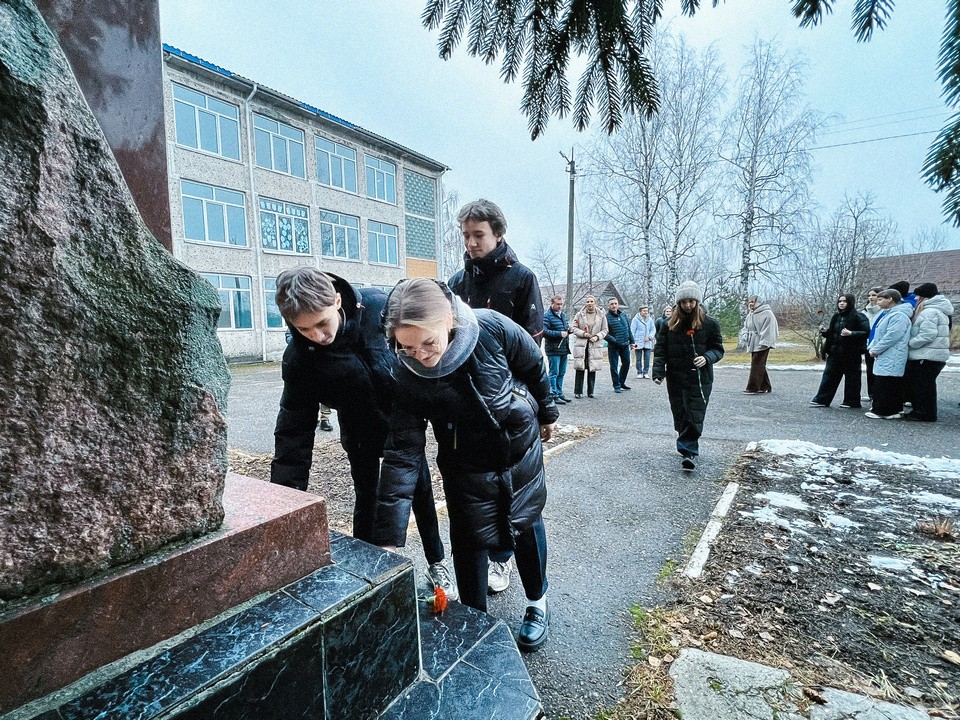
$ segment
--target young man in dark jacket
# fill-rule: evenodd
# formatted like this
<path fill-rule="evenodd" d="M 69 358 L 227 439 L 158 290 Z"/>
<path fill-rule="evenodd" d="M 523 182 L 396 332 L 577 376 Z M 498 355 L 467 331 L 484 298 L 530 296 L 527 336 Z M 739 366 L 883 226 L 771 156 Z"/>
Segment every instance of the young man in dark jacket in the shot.
<path fill-rule="evenodd" d="M 465 246 L 464 267 L 451 277 L 448 284 L 453 293 L 473 309 L 490 309 L 501 313 L 525 329 L 536 342 L 540 344 L 543 334 L 543 310 L 539 286 L 536 277 L 530 269 L 523 265 L 504 239 L 507 223 L 502 210 L 490 200 L 480 199 L 466 204 L 458 213 L 458 220 Z M 509 586 L 511 569 L 511 552 L 495 553 L 490 554 L 489 590 L 494 593 L 503 591 Z"/>
<path fill-rule="evenodd" d="M 557 295 L 551 299 L 551 305 L 544 315 L 543 319 L 545 352 L 547 356 L 549 371 L 549 378 L 555 404 L 565 404 L 570 401 L 562 394 L 563 381 L 569 354 L 569 322 L 566 314 L 563 310 L 565 302 L 563 296 Z"/>
<path fill-rule="evenodd" d="M 275 456 L 271 466 L 271 482 L 302 490 L 307 490 L 320 403 L 338 410 L 341 445 L 347 454 L 355 490 L 353 537 L 372 543 L 380 469 L 396 385 L 393 373 L 398 359 L 387 345 L 381 326 L 381 315 L 387 296 L 374 288 L 358 290 L 342 279 L 308 266 L 282 272 L 277 279 L 276 302 L 292 336 L 283 357 L 282 372 L 284 387 L 275 432 Z M 440 536 L 429 468 L 424 454 L 421 460 L 413 507 L 428 564 L 430 580 L 455 599 L 458 593 L 444 562 L 444 549 Z"/>
<path fill-rule="evenodd" d="M 536 342 L 540 342 L 543 332 L 543 309 L 538 281 L 533 272 L 519 261 L 517 256 L 504 239 L 507 225 L 504 214 L 497 205 L 481 198 L 464 206 L 457 216 L 465 244 L 464 268 L 453 275 L 448 283 L 451 290 L 473 309 L 492 309 L 508 317 L 525 329 Z"/>
<path fill-rule="evenodd" d="M 611 298 L 608 302 L 607 320 L 609 331 L 606 337 L 612 382 L 616 393 L 632 389 L 624 383 L 629 373 L 630 363 L 630 351 L 634 344 L 634 340 L 627 315 L 619 310 L 619 301 L 615 298 Z"/>

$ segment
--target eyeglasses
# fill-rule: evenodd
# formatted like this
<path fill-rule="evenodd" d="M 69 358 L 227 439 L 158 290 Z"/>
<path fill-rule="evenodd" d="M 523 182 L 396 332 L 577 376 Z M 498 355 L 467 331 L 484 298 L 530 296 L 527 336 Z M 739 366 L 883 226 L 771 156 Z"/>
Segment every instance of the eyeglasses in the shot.
<path fill-rule="evenodd" d="M 416 358 L 418 354 L 430 354 L 439 350 L 440 344 L 440 339 L 438 338 L 431 341 L 415 346 L 407 346 L 396 344 L 395 349 L 398 355 L 403 355 L 407 357 Z"/>

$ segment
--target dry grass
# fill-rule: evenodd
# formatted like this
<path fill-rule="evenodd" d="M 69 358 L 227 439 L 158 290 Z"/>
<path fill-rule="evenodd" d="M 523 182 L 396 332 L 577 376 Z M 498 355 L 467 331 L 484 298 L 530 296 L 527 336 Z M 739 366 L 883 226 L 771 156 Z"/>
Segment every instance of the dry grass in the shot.
<path fill-rule="evenodd" d="M 929 535 L 938 539 L 948 541 L 957 541 L 957 530 L 953 519 L 945 516 L 939 516 L 928 520 L 921 520 L 916 523 L 915 530 L 922 534 Z"/>

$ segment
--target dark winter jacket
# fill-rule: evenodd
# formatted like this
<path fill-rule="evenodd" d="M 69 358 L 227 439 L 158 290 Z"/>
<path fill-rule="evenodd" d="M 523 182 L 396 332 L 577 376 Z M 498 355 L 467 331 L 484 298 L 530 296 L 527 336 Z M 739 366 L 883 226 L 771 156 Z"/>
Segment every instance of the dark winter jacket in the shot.
<path fill-rule="evenodd" d="M 441 377 L 423 377 L 402 362 L 397 368 L 398 390 L 380 478 L 375 543 L 403 546 L 425 435 L 426 422 L 430 420 L 438 445 L 437 463 L 443 478 L 452 532 L 475 548 L 512 548 L 514 538 L 538 519 L 547 498 L 539 426 L 555 422 L 559 416 L 538 346 L 520 326 L 495 311 L 464 309 L 478 325 L 477 339 L 465 359 Z"/>
<path fill-rule="evenodd" d="M 519 262 L 518 257 L 505 241 L 501 241 L 489 254 L 482 258 L 473 260 L 465 252 L 464 259 L 465 267 L 451 277 L 448 284 L 451 290 L 472 308 L 491 309 L 501 313 L 520 325 L 539 343 L 543 333 L 543 311 L 541 295 L 536 277 L 531 270 Z"/>
<path fill-rule="evenodd" d="M 545 351 L 547 355 L 569 355 L 569 322 L 566 314 L 562 309 L 559 314 L 548 308 L 543 317 Z M 562 334 L 567 331 L 566 337 Z"/>
<path fill-rule="evenodd" d="M 824 344 L 822 352 L 825 359 L 859 361 L 859 357 L 866 352 L 867 337 L 870 330 L 870 324 L 865 315 L 849 305 L 846 311 L 835 313 L 832 317 L 828 328 L 820 332 L 824 339 Z M 845 336 L 840 334 L 843 329 L 851 330 L 851 335 Z"/>
<path fill-rule="evenodd" d="M 606 314 L 609 332 L 606 338 L 607 344 L 615 348 L 629 347 L 634 341 L 630 325 L 630 321 L 625 313 L 618 310 L 615 314 L 608 309 Z"/>
<path fill-rule="evenodd" d="M 657 334 L 651 378 L 655 380 L 667 377 L 674 381 L 679 380 L 685 383 L 699 383 L 704 386 L 713 384 L 713 365 L 721 360 L 724 355 L 723 339 L 719 324 L 713 317 L 705 316 L 702 327 L 691 336 L 681 329 L 670 330 L 668 323 L 662 324 Z M 699 380 L 693 361 L 695 354 L 705 356 L 707 363 L 699 372 Z"/>
<path fill-rule="evenodd" d="M 320 403 L 337 410 L 343 448 L 349 453 L 368 452 L 381 456 L 388 431 L 388 422 L 395 383 L 392 376 L 397 357 L 388 347 L 381 329 L 381 314 L 386 298 L 382 291 L 370 288 L 356 290 L 341 278 L 333 276 L 335 288 L 341 295 L 345 321 L 331 344 L 324 346 L 313 343 L 290 326 L 291 338 L 283 357 L 282 374 L 284 385 L 275 432 L 275 455 L 271 468 L 271 482 L 303 490 L 307 487 Z"/>

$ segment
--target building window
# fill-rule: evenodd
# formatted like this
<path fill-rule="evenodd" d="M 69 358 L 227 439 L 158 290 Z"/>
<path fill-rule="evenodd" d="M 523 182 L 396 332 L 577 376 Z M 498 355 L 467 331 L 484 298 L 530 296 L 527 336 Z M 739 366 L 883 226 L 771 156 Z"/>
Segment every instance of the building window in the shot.
<path fill-rule="evenodd" d="M 316 136 L 315 144 L 317 167 L 317 180 L 322 184 L 340 188 L 353 193 L 357 193 L 356 151 L 349 148 Z"/>
<path fill-rule="evenodd" d="M 396 204 L 396 190 L 395 186 L 396 172 L 396 167 L 393 163 L 368 156 L 365 158 L 366 176 L 366 193 L 368 197 L 374 198 Z"/>
<path fill-rule="evenodd" d="M 249 277 L 242 276 L 204 273 L 202 277 L 208 281 L 218 292 L 222 308 L 218 323 L 218 329 L 252 329 L 253 325 L 251 305 L 251 281 Z"/>
<path fill-rule="evenodd" d="M 304 148 L 304 133 L 300 130 L 255 114 L 254 119 L 256 164 L 261 167 L 302 178 L 305 178 Z"/>
<path fill-rule="evenodd" d="M 321 243 L 321 255 L 328 257 L 335 257 L 353 260 L 360 260 L 359 231 L 359 218 L 328 211 L 321 211 L 319 215 Z"/>
<path fill-rule="evenodd" d="M 375 263 L 394 265 L 399 265 L 398 256 L 397 227 L 373 221 L 368 221 L 369 261 Z"/>
<path fill-rule="evenodd" d="M 302 254 L 310 254 L 309 225 L 308 208 L 267 198 L 259 198 L 259 209 L 262 248 Z"/>
<path fill-rule="evenodd" d="M 176 138 L 179 145 L 201 150 L 236 160 L 240 160 L 239 129 L 239 112 L 238 107 L 180 85 L 172 84 L 172 91 L 174 99 Z"/>
<path fill-rule="evenodd" d="M 247 245 L 245 208 L 244 197 L 242 193 L 191 181 L 181 180 L 181 195 L 184 225 L 184 237 L 189 240 L 243 246 Z"/>
<path fill-rule="evenodd" d="M 266 313 L 266 324 L 268 329 L 283 329 L 285 324 L 276 302 L 276 278 L 263 278 L 264 298 Z"/>

